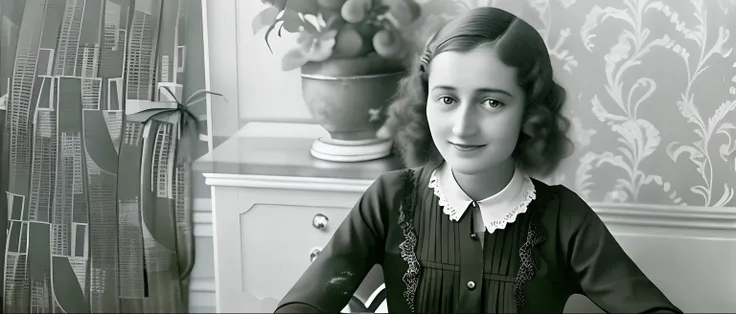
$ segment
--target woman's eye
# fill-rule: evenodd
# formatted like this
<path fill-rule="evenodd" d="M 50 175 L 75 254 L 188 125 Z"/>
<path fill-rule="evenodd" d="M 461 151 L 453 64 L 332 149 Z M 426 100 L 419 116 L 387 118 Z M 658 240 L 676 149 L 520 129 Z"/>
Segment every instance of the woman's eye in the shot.
<path fill-rule="evenodd" d="M 500 107 L 504 105 L 504 104 L 496 100 L 492 99 L 488 99 L 483 101 L 483 105 L 494 109 Z"/>
<path fill-rule="evenodd" d="M 453 103 L 454 101 L 455 100 L 449 97 L 445 96 L 444 97 L 440 97 L 439 101 L 446 105 L 449 105 Z"/>

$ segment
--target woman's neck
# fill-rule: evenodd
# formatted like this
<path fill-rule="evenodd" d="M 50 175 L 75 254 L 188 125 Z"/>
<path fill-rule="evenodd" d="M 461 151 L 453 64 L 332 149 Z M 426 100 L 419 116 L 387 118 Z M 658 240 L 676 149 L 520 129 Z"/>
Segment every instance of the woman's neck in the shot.
<path fill-rule="evenodd" d="M 455 171 L 452 172 L 455 179 L 458 184 L 467 195 L 472 199 L 478 201 L 482 200 L 496 194 L 506 187 L 514 176 L 515 170 L 515 163 L 513 159 L 509 158 L 508 160 L 483 172 L 471 174 L 460 173 Z"/>

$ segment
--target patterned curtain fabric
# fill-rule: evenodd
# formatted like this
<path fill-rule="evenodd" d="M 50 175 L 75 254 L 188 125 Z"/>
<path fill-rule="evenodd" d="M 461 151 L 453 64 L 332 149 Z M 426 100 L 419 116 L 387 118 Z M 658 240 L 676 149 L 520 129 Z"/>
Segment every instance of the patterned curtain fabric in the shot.
<path fill-rule="evenodd" d="M 571 120 L 575 153 L 566 160 L 554 176 L 544 179 L 549 183 L 566 185 L 591 202 L 652 204 L 665 206 L 732 207 L 736 206 L 736 62 L 736 0 L 622 0 L 600 1 L 566 0 L 424 0 L 429 10 L 451 16 L 474 7 L 490 5 L 505 9 L 523 18 L 540 31 L 548 46 L 557 78 L 568 91 L 567 115 Z"/>
<path fill-rule="evenodd" d="M 191 218 L 189 161 L 207 147 L 195 131 L 180 130 L 179 113 L 163 114 L 147 120 L 155 112 L 147 109 L 175 107 L 174 99 L 184 99 L 204 86 L 201 8 L 200 0 L 26 0 L 0 2 L 0 119 L 2 126 L 2 165 L 0 169 L 0 210 L 5 251 L 2 255 L 4 292 L 2 299 L 4 313 L 187 312 L 188 275 L 194 262 Z M 196 117 L 203 115 L 203 102 L 189 107 Z M 164 86 L 172 91 L 175 97 L 164 91 Z"/>

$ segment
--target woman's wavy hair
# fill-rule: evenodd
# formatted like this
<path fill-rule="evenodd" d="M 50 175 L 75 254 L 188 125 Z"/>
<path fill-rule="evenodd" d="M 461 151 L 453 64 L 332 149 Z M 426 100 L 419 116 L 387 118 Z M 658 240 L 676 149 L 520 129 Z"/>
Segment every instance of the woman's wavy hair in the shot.
<path fill-rule="evenodd" d="M 446 51 L 468 51 L 484 44 L 491 44 L 495 49 L 502 62 L 517 69 L 519 86 L 525 91 L 526 105 L 523 128 L 513 155 L 519 167 L 531 174 L 546 176 L 556 169 L 557 165 L 572 151 L 572 144 L 566 135 L 570 122 L 560 113 L 566 99 L 566 90 L 555 82 L 548 50 L 539 33 L 525 21 L 504 10 L 490 7 L 481 7 L 469 11 L 451 20 L 430 37 L 422 54 L 401 81 L 398 93 L 389 106 L 387 125 L 396 131 L 395 136 L 398 150 L 406 167 L 414 167 L 429 163 L 439 163 L 444 160 L 432 141 L 426 114 L 428 90 L 429 64 L 436 55 Z"/>

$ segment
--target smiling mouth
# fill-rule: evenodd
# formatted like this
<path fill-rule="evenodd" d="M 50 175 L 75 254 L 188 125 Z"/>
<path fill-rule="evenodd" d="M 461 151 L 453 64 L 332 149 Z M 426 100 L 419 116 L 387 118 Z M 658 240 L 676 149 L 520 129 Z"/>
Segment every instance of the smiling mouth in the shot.
<path fill-rule="evenodd" d="M 485 145 L 473 145 L 459 144 L 450 142 L 450 144 L 460 151 L 470 151 L 478 149 L 487 146 Z"/>

